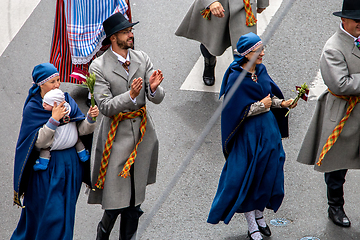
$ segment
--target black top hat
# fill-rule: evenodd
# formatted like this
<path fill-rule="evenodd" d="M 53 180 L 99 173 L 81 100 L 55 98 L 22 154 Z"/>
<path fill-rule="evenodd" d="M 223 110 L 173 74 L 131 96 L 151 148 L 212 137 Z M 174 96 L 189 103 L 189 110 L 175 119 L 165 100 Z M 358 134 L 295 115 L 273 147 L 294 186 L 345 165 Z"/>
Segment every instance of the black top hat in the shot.
<path fill-rule="evenodd" d="M 117 12 L 106 19 L 103 23 L 103 27 L 106 34 L 106 38 L 102 41 L 102 45 L 107 45 L 111 43 L 110 41 L 110 37 L 115 33 L 124 29 L 131 27 L 135 25 L 140 22 L 132 23 L 131 23 L 119 12 Z"/>
<path fill-rule="evenodd" d="M 336 16 L 351 19 L 360 20 L 360 1 L 358 0 L 344 0 L 343 3 L 342 11 L 340 12 L 336 12 L 332 13 Z"/>

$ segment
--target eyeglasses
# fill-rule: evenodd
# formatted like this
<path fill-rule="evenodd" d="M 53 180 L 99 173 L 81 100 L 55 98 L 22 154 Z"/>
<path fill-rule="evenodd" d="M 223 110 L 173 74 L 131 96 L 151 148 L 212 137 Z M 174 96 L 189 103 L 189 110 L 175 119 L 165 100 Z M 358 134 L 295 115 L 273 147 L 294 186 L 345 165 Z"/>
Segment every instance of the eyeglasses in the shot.
<path fill-rule="evenodd" d="M 253 52 L 260 53 L 265 52 L 265 46 L 262 46 L 257 49 L 250 52 Z"/>
<path fill-rule="evenodd" d="M 130 28 L 132 29 L 121 31 L 120 31 L 117 33 L 128 35 L 134 31 L 134 28 Z"/>

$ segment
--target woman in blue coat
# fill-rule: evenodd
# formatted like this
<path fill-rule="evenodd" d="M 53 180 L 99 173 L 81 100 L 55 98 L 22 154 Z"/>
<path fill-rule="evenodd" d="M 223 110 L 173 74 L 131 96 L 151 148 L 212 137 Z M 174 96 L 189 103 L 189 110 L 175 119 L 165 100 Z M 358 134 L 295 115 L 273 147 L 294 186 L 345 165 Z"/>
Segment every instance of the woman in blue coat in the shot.
<path fill-rule="evenodd" d="M 240 37 L 237 46 L 237 51 L 234 56 L 234 60 L 225 73 L 221 89 L 220 96 L 224 95 L 224 106 L 222 112 L 221 123 L 223 151 L 226 161 L 219 182 L 218 189 L 212 204 L 208 219 L 208 223 L 217 224 L 220 220 L 228 224 L 235 213 L 244 213 L 248 223 L 248 234 L 251 239 L 263 239 L 260 233 L 270 237 L 271 232 L 263 217 L 263 212 L 265 208 L 273 209 L 276 213 L 281 204 L 284 196 L 284 177 L 283 168 L 285 157 L 281 137 L 288 137 L 288 123 L 285 115 L 287 108 L 291 106 L 292 99 L 285 101 L 282 92 L 273 80 L 269 76 L 265 67 L 261 62 L 264 55 L 264 47 L 259 37 L 253 32 Z M 245 77 L 232 96 L 228 95 L 239 76 L 243 71 L 247 71 Z M 256 57 L 255 62 L 249 67 L 251 57 Z"/>
<path fill-rule="evenodd" d="M 96 122 L 91 118 L 98 116 L 99 111 L 97 107 L 90 107 L 86 118 L 70 95 L 65 92 L 65 100 L 71 108 L 66 108 L 63 102 L 53 107 L 52 112 L 43 108 L 43 97 L 49 90 L 60 88 L 60 77 L 56 68 L 51 63 L 44 63 L 35 66 L 32 74 L 33 78 L 33 85 L 25 102 L 23 110 L 22 122 L 16 148 L 14 170 L 14 203 L 22 207 L 22 213 L 17 227 L 10 240 L 41 240 L 45 239 L 62 240 L 72 240 L 75 217 L 75 208 L 81 185 L 83 180 L 90 186 L 90 161 L 81 162 L 75 148 L 79 136 L 86 137 L 81 140 L 89 149 L 92 139 L 90 134 L 95 130 Z M 41 170 L 33 167 L 36 161 L 40 161 L 39 156 L 39 149 L 50 148 L 51 156 L 46 168 Z"/>

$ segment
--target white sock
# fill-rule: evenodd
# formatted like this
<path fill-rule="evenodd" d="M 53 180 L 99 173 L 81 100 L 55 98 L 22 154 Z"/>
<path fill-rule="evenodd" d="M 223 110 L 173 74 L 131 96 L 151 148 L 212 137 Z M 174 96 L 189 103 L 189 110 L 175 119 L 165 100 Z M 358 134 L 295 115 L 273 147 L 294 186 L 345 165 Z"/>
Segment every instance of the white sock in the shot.
<path fill-rule="evenodd" d="M 244 213 L 246 220 L 247 220 L 249 232 L 251 233 L 258 230 L 259 230 L 255 219 L 255 211 L 250 211 L 252 212 L 248 212 Z M 255 240 L 261 240 L 263 239 L 260 233 L 261 232 L 256 232 L 250 235 Z"/>
<path fill-rule="evenodd" d="M 256 220 L 259 225 L 259 226 L 264 227 L 266 227 L 266 223 L 264 218 L 263 216 L 263 212 L 259 211 L 260 210 L 255 210 L 255 216 Z"/>

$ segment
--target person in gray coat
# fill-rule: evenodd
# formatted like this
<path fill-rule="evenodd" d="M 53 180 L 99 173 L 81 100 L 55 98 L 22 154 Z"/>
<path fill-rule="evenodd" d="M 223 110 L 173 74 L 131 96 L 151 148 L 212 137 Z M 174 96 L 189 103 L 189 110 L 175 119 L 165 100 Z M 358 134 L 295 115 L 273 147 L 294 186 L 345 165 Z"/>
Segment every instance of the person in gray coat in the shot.
<path fill-rule="evenodd" d="M 344 0 L 342 11 L 332 13 L 336 16 L 341 17 L 340 27 L 336 32 L 326 43 L 323 49 L 320 61 L 320 68 L 323 79 L 328 88 L 319 98 L 317 104 L 315 111 L 308 130 L 302 144 L 297 161 L 306 164 L 315 165 L 315 170 L 325 173 L 325 181 L 327 185 L 328 211 L 329 218 L 336 224 L 343 227 L 350 227 L 350 221 L 344 211 L 344 196 L 343 185 L 345 181 L 345 177 L 348 169 L 360 169 L 360 163 L 359 149 L 360 143 L 360 106 L 356 105 L 360 98 L 360 44 L 358 38 L 360 35 L 360 1 Z"/>
<path fill-rule="evenodd" d="M 204 58 L 204 65 L 203 80 L 206 85 L 210 86 L 214 84 L 215 80 L 214 71 L 216 63 L 216 56 L 221 56 L 230 45 L 235 51 L 237 42 L 241 36 L 250 32 L 257 33 L 255 16 L 269 6 L 269 0 L 241 0 L 195 0 L 188 11 L 175 33 L 176 35 L 195 40 L 201 43 L 199 47 Z M 245 10 L 245 5 L 249 6 L 247 14 Z"/>
<path fill-rule="evenodd" d="M 107 240 L 118 216 L 121 215 L 120 240 L 130 240 L 137 230 L 138 221 L 142 213 L 140 206 L 144 200 L 146 186 L 155 182 L 158 157 L 158 141 L 152 120 L 146 109 L 146 99 L 156 104 L 161 103 L 165 95 L 163 88 L 159 86 L 164 77 L 160 70 L 155 70 L 147 54 L 141 51 L 133 50 L 133 38 L 132 27 L 137 23 L 131 23 L 120 13 L 116 13 L 105 20 L 103 24 L 106 35 L 102 45 L 112 45 L 104 54 L 94 60 L 90 66 L 90 73 L 95 73 L 96 79 L 94 90 L 94 95 L 100 111 L 104 115 L 100 122 L 98 138 L 96 145 L 92 182 L 94 190 L 89 193 L 88 204 L 101 204 L 105 211 L 97 229 L 97 240 Z"/>

